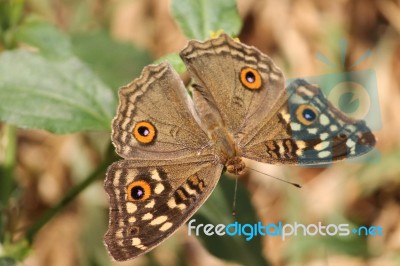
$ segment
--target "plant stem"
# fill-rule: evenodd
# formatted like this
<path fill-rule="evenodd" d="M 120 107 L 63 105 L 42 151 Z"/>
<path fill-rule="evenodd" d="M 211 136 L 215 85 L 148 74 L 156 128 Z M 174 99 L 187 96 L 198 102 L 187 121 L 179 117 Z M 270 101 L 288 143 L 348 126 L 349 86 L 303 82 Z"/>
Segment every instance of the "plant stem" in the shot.
<path fill-rule="evenodd" d="M 6 210 L 9 203 L 10 198 L 15 188 L 15 184 L 14 177 L 13 173 L 15 164 L 16 156 L 16 131 L 14 126 L 8 125 L 3 125 L 3 132 L 4 134 L 0 140 L 1 141 L 0 146 L 4 145 L 4 154 L 0 155 L 3 158 L 2 165 L 0 165 L 0 212 L 3 214 Z M 7 219 L 7 215 L 0 215 L 0 244 L 4 241 L 5 232 L 6 232 Z"/>
<path fill-rule="evenodd" d="M 16 153 L 16 136 L 15 127 L 10 125 L 3 125 L 4 132 L 4 154 L 2 154 L 3 160 L 3 164 L 0 169 L 1 176 L 0 183 L 0 207 L 4 208 L 7 205 L 9 197 L 11 193 L 13 185 L 13 170 L 15 165 Z"/>
<path fill-rule="evenodd" d="M 31 245 L 34 238 L 38 231 L 46 224 L 55 216 L 63 210 L 66 205 L 67 205 L 73 200 L 86 188 L 91 184 L 98 178 L 101 176 L 103 176 L 107 168 L 114 158 L 113 156 L 108 156 L 91 174 L 80 183 L 71 189 L 59 203 L 47 210 L 46 210 L 44 214 L 29 227 L 26 234 L 26 238 Z M 110 155 L 110 152 L 106 153 Z"/>

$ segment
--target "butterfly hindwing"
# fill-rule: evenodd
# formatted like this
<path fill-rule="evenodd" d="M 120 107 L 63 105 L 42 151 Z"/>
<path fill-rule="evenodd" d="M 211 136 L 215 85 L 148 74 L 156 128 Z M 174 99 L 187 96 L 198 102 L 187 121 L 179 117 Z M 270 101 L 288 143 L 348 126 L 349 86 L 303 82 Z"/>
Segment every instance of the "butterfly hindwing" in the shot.
<path fill-rule="evenodd" d="M 152 249 L 174 232 L 198 209 L 211 193 L 219 179 L 223 166 L 217 163 L 213 155 L 170 161 L 138 161 L 124 160 L 116 162 L 108 168 L 105 189 L 110 198 L 110 213 L 109 228 L 104 238 L 107 247 L 112 257 L 120 261 L 133 258 Z"/>
<path fill-rule="evenodd" d="M 287 87 L 287 99 L 280 109 L 274 115 L 273 119 L 260 123 L 261 127 L 253 137 L 247 139 L 244 148 L 243 156 L 255 160 L 275 164 L 313 164 L 330 163 L 337 160 L 358 156 L 366 153 L 372 149 L 375 144 L 375 139 L 365 122 L 349 118 L 332 105 L 325 97 L 319 87 L 309 84 L 303 80 L 296 80 Z"/>

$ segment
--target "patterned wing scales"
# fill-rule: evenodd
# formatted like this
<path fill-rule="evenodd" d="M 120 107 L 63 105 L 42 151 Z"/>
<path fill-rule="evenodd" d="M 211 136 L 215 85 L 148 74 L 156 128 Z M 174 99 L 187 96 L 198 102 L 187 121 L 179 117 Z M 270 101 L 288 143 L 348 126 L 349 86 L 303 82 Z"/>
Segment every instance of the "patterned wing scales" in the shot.
<path fill-rule="evenodd" d="M 196 84 L 193 93 L 193 98 L 197 109 L 203 118 L 203 122 L 211 124 L 217 119 L 219 126 L 225 127 L 234 135 L 240 134 L 243 128 L 252 126 L 259 123 L 269 111 L 274 102 L 284 93 L 284 78 L 282 73 L 269 57 L 263 54 L 257 49 L 234 40 L 224 33 L 217 38 L 201 42 L 192 40 L 180 54 Z M 213 117 L 213 120 L 208 117 Z"/>
<path fill-rule="evenodd" d="M 125 158 L 167 158 L 169 159 L 181 157 L 198 152 L 202 147 L 207 146 L 209 141 L 207 136 L 198 124 L 198 118 L 194 111 L 193 104 L 179 76 L 168 63 L 160 63 L 162 64 L 146 66 L 143 71 L 140 77 L 119 90 L 119 103 L 117 114 L 112 123 L 112 139 L 118 154 Z"/>
<path fill-rule="evenodd" d="M 364 121 L 355 120 L 348 117 L 333 106 L 324 96 L 321 90 L 317 87 L 309 84 L 303 80 L 296 80 L 287 87 L 287 96 L 282 102 L 281 106 L 270 119 L 262 122 L 258 131 L 246 139 L 240 144 L 243 148 L 243 156 L 252 159 L 268 163 L 279 164 L 320 164 L 357 156 L 367 153 L 374 147 L 376 140 Z"/>
<path fill-rule="evenodd" d="M 270 59 L 256 49 L 234 41 L 224 34 L 217 38 L 202 42 L 192 41 L 180 54 L 195 80 L 193 95 L 195 107 L 189 97 L 177 73 L 166 63 L 146 67 L 140 77 L 120 90 L 120 102 L 117 114 L 113 121 L 112 139 L 118 154 L 127 159 L 115 163 L 108 168 L 105 189 L 110 198 L 110 212 L 109 227 L 104 239 L 107 249 L 113 258 L 120 261 L 131 259 L 154 248 L 180 227 L 206 200 L 218 182 L 223 167 L 217 155 L 203 155 L 213 153 L 213 144 L 203 129 L 209 130 L 218 127 L 226 128 L 238 145 L 237 155 L 271 164 L 313 164 L 326 163 L 363 154 L 371 150 L 375 144 L 375 138 L 364 122 L 350 119 L 330 104 L 318 88 L 302 80 L 295 80 L 285 91 L 283 75 Z"/>
<path fill-rule="evenodd" d="M 123 160 L 115 163 L 109 167 L 105 184 L 105 188 L 110 197 L 110 214 L 109 227 L 104 239 L 106 245 L 109 252 L 114 259 L 120 261 L 131 259 L 154 248 L 185 223 L 210 195 L 217 183 L 221 174 L 222 166 L 215 161 L 215 157 L 210 155 L 199 158 L 188 158 L 184 160 L 175 160 L 170 162 L 162 161 L 139 161 Z"/>

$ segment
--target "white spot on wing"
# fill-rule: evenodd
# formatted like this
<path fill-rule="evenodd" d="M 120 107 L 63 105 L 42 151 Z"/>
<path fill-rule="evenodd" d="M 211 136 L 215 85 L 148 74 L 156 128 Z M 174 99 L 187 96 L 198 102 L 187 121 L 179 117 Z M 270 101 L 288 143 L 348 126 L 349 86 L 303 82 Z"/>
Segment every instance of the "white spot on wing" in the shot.
<path fill-rule="evenodd" d="M 135 177 L 138 175 L 138 171 L 136 170 L 131 169 L 130 168 L 129 173 L 126 177 L 126 183 L 130 183 L 134 181 Z"/>
<path fill-rule="evenodd" d="M 158 225 L 164 223 L 168 218 L 167 216 L 163 215 L 164 216 L 160 216 L 154 219 L 150 222 L 150 225 Z"/>
<path fill-rule="evenodd" d="M 286 121 L 284 122 L 289 123 L 290 119 L 290 114 L 285 111 L 283 111 L 281 112 L 282 118 Z"/>
<path fill-rule="evenodd" d="M 154 180 L 161 181 L 161 179 L 157 170 L 158 169 L 155 169 L 151 171 L 151 178 Z"/>
<path fill-rule="evenodd" d="M 167 203 L 168 207 L 172 209 L 176 207 L 177 206 L 176 202 L 174 198 L 170 198 L 170 199 Z"/>
<path fill-rule="evenodd" d="M 330 122 L 329 118 L 324 114 L 321 114 L 319 118 L 320 122 L 321 125 L 326 126 L 330 123 Z"/>
<path fill-rule="evenodd" d="M 281 155 L 285 154 L 285 149 L 282 142 L 281 141 L 277 141 L 276 144 L 278 145 L 279 149 L 279 154 L 283 154 Z"/>
<path fill-rule="evenodd" d="M 115 234 L 117 238 L 121 238 L 119 239 L 123 238 L 123 229 L 118 229 Z"/>
<path fill-rule="evenodd" d="M 346 143 L 347 147 L 354 147 L 356 144 L 353 140 L 349 138 L 350 139 L 347 139 Z"/>
<path fill-rule="evenodd" d="M 141 244 L 141 240 L 138 238 L 132 238 L 132 244 L 133 246 L 137 246 Z"/>
<path fill-rule="evenodd" d="M 165 231 L 172 227 L 173 224 L 169 222 L 167 222 L 163 224 L 159 229 L 161 231 Z"/>
<path fill-rule="evenodd" d="M 303 155 L 304 150 L 306 146 L 306 143 L 303 141 L 298 140 L 297 142 L 296 140 L 296 144 L 298 148 L 296 151 L 296 155 L 300 156 Z"/>
<path fill-rule="evenodd" d="M 355 155 L 356 153 L 356 149 L 355 151 L 356 146 L 356 142 L 355 142 L 351 139 L 347 139 L 346 144 L 347 147 L 350 148 L 350 153 L 351 155 Z"/>
<path fill-rule="evenodd" d="M 290 125 L 292 130 L 295 131 L 299 131 L 301 129 L 301 125 L 298 123 L 292 122 Z"/>
<path fill-rule="evenodd" d="M 147 205 L 146 203 L 145 208 L 153 208 L 155 204 L 154 198 L 153 200 L 151 200 Z"/>
<path fill-rule="evenodd" d="M 126 208 L 127 212 L 131 214 L 135 212 L 137 209 L 137 208 L 136 204 L 135 204 L 131 202 L 127 202 L 126 204 Z"/>
<path fill-rule="evenodd" d="M 189 184 L 184 184 L 183 187 L 186 191 L 187 192 L 189 193 L 187 194 L 194 195 L 196 194 L 196 191 L 191 189 L 188 185 Z"/>
<path fill-rule="evenodd" d="M 172 209 L 176 207 L 180 209 L 180 210 L 184 210 L 186 207 L 186 205 L 182 203 L 178 205 L 177 205 L 175 200 L 174 198 L 170 198 L 170 199 L 167 203 L 168 207 Z"/>
<path fill-rule="evenodd" d="M 322 151 L 318 153 L 318 157 L 321 158 L 325 158 L 330 156 L 331 154 L 331 152 L 329 151 Z"/>
<path fill-rule="evenodd" d="M 326 149 L 328 147 L 330 142 L 328 141 L 324 141 L 320 143 L 319 143 L 316 145 L 315 145 L 314 149 L 318 151 L 320 151 Z"/>
<path fill-rule="evenodd" d="M 329 136 L 329 134 L 327 133 L 324 133 L 320 134 L 321 141 L 322 140 L 326 140 Z"/>
<path fill-rule="evenodd" d="M 338 130 L 338 127 L 335 125 L 331 125 L 330 128 L 331 132 L 332 130 L 333 132 Z"/>
<path fill-rule="evenodd" d="M 142 216 L 142 220 L 149 220 L 153 218 L 153 215 L 151 213 L 147 213 Z"/>
<path fill-rule="evenodd" d="M 154 190 L 154 191 L 156 194 L 160 194 L 164 189 L 164 186 L 160 183 L 158 184 L 157 184 Z"/>
<path fill-rule="evenodd" d="M 318 129 L 316 128 L 308 128 L 307 131 L 311 134 L 316 134 L 318 131 Z"/>

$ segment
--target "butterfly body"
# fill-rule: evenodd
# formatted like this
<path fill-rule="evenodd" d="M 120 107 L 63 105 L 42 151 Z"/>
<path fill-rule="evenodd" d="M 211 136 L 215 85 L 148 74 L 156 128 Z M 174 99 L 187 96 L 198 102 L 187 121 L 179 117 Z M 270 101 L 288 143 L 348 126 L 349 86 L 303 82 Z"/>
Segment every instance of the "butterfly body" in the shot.
<path fill-rule="evenodd" d="M 217 184 L 224 166 L 229 173 L 240 174 L 244 172 L 245 166 L 242 157 L 272 164 L 311 164 L 326 163 L 363 154 L 371 150 L 375 143 L 375 138 L 363 121 L 352 120 L 333 107 L 325 98 L 317 87 L 300 80 L 294 82 L 285 89 L 283 74 L 271 59 L 256 49 L 235 41 L 223 33 L 220 37 L 202 42 L 190 41 L 188 46 L 179 53 L 194 81 L 190 98 L 179 76 L 168 63 L 148 66 L 143 70 L 142 75 L 119 91 L 120 102 L 112 126 L 112 139 L 118 154 L 125 159 L 111 165 L 107 171 L 105 189 L 110 198 L 110 213 L 109 228 L 104 238 L 108 251 L 115 260 L 127 260 L 151 250 L 174 232 L 191 217 L 210 195 Z"/>

